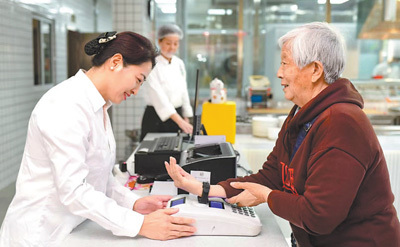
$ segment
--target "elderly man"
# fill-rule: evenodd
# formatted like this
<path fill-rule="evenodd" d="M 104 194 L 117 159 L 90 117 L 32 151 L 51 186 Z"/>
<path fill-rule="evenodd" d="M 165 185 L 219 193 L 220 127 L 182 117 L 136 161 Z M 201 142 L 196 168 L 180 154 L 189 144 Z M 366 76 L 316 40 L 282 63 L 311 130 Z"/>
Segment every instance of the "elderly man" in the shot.
<path fill-rule="evenodd" d="M 349 80 L 340 77 L 345 64 L 345 46 L 342 36 L 328 24 L 316 22 L 304 25 L 289 32 L 278 40 L 281 48 L 281 64 L 277 74 L 281 81 L 285 97 L 295 104 L 281 130 L 276 145 L 259 172 L 247 177 L 227 180 L 211 187 L 208 195 L 213 196 L 229 197 L 228 202 L 236 203 L 240 206 L 251 206 L 267 202 L 273 213 L 289 221 L 298 244 L 302 246 L 400 246 L 400 224 L 393 204 L 394 198 L 391 190 L 386 162 L 378 140 L 368 119 L 362 110 L 364 101 Z M 172 157 L 166 167 L 176 186 L 201 196 L 203 185 L 181 169 Z"/>

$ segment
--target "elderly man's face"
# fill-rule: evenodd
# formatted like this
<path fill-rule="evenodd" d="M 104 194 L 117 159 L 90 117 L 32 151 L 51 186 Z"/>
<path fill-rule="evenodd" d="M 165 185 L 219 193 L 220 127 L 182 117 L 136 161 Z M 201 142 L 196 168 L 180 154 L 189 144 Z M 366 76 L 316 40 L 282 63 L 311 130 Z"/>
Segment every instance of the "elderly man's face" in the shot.
<path fill-rule="evenodd" d="M 281 55 L 281 64 L 279 69 L 277 73 L 277 77 L 281 79 L 281 84 L 284 88 L 283 89 L 286 99 L 291 101 L 297 105 L 301 107 L 307 103 L 308 101 L 312 99 L 312 82 L 311 78 L 312 72 L 312 66 L 308 65 L 301 69 L 296 66 L 292 58 L 290 47 L 285 43 L 282 48 Z"/>

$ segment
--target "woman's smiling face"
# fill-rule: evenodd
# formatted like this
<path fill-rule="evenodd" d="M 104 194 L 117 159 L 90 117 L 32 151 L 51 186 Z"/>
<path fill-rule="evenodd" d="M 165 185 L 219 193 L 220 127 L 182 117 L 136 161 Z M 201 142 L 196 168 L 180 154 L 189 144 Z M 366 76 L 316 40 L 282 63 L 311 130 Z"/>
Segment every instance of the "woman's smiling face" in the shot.
<path fill-rule="evenodd" d="M 115 77 L 109 85 L 108 90 L 109 94 L 108 95 L 108 99 L 115 104 L 118 104 L 125 100 L 133 94 L 137 94 L 141 85 L 143 84 L 152 69 L 152 63 L 149 61 L 143 63 L 139 65 L 134 65 L 120 66 L 117 68 L 115 68 Z"/>

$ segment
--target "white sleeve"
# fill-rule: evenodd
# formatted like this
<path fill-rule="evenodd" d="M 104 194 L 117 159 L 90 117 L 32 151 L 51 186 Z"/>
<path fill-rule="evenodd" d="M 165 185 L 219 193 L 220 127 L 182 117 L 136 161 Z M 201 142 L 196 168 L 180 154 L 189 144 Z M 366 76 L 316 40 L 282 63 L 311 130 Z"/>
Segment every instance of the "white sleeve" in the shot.
<path fill-rule="evenodd" d="M 146 89 L 147 89 L 148 96 L 150 101 L 155 109 L 156 112 L 162 121 L 165 121 L 169 119 L 171 115 L 172 115 L 177 112 L 176 111 L 174 107 L 169 100 L 167 96 L 159 82 L 160 80 L 160 75 L 157 65 L 157 63 L 154 69 L 153 69 L 149 75 L 147 80 L 146 81 L 148 84 Z"/>
<path fill-rule="evenodd" d="M 82 110 L 82 106 L 70 105 L 60 108 L 60 104 L 53 106 L 49 105 L 46 110 L 47 115 L 41 115 L 37 120 L 37 124 L 41 133 L 43 146 L 49 158 L 55 185 L 60 202 L 67 207 L 70 212 L 75 215 L 90 219 L 106 229 L 112 231 L 114 235 L 132 237 L 137 235 L 143 223 L 144 216 L 133 211 L 132 209 L 119 206 L 115 200 L 108 197 L 102 192 L 95 190 L 93 186 L 85 181 L 89 174 L 89 167 L 86 163 L 86 158 L 91 132 L 89 116 Z M 94 150 L 101 155 L 101 150 Z"/>
<path fill-rule="evenodd" d="M 139 196 L 138 196 L 127 188 L 119 183 L 111 172 L 110 173 L 108 181 L 108 182 L 106 195 L 113 199 L 121 206 L 129 209 L 133 209 L 133 206 L 137 199 L 139 199 Z"/>

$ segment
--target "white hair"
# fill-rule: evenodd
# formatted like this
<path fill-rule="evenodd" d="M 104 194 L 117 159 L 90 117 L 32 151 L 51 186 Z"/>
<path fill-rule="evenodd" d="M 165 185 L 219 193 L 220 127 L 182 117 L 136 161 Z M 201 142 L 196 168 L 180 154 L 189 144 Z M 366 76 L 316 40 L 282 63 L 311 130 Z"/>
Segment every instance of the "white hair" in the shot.
<path fill-rule="evenodd" d="M 174 24 L 166 24 L 162 26 L 158 29 L 157 38 L 160 39 L 161 39 L 167 36 L 172 35 L 177 35 L 181 40 L 183 37 L 183 33 L 181 29 L 178 25 Z"/>
<path fill-rule="evenodd" d="M 345 52 L 346 48 L 344 38 L 337 30 L 327 23 L 321 22 L 308 23 L 288 32 L 277 41 L 281 49 L 286 42 L 291 50 L 293 59 L 296 65 L 301 68 L 315 61 L 319 61 L 322 63 L 324 70 L 324 78 L 326 82 L 330 84 L 337 80 L 343 72 L 345 63 Z"/>

